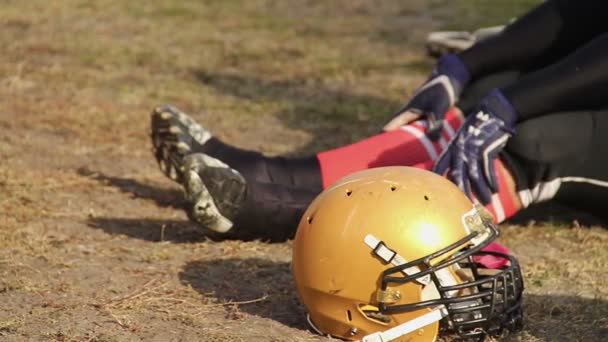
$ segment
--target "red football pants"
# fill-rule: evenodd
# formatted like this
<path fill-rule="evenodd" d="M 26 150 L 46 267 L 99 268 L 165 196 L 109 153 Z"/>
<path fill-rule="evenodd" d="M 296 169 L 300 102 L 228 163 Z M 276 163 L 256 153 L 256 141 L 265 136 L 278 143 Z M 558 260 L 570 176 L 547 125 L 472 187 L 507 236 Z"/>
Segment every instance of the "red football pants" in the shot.
<path fill-rule="evenodd" d="M 441 133 L 441 137 L 436 141 L 432 141 L 426 136 L 425 131 L 427 124 L 426 120 L 419 120 L 393 131 L 382 133 L 342 147 L 317 153 L 321 171 L 324 189 L 340 178 L 356 171 L 375 167 L 390 166 L 411 166 L 430 170 L 437 158 L 447 146 L 464 120 L 459 111 L 453 109 L 446 113 L 446 123 Z M 501 222 L 517 212 L 515 204 L 506 184 L 507 171 L 501 162 L 497 159 L 496 164 L 497 175 L 499 182 L 499 192 L 493 195 L 492 202 L 486 206 L 494 216 L 496 222 Z"/>

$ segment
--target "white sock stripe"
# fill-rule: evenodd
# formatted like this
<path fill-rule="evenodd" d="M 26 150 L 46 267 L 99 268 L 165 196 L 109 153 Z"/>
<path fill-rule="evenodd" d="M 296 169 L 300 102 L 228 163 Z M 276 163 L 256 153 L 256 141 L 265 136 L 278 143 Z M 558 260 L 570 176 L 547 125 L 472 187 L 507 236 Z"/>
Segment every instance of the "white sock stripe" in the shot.
<path fill-rule="evenodd" d="M 534 188 L 521 190 L 518 194 L 524 208 L 532 204 L 541 202 L 552 199 L 558 191 L 563 183 L 584 183 L 601 187 L 605 187 L 608 188 L 608 181 L 582 177 L 569 176 L 567 177 L 556 178 L 550 181 L 543 182 L 539 182 Z"/>
<path fill-rule="evenodd" d="M 447 145 L 448 145 L 446 141 L 442 136 L 438 141 L 439 146 L 438 153 L 442 153 L 447 147 Z"/>
<path fill-rule="evenodd" d="M 438 156 L 447 148 L 448 144 L 452 137 L 448 133 L 447 141 L 445 137 L 447 132 L 444 130 L 441 131 L 441 135 L 439 140 L 435 142 L 431 141 L 426 135 L 426 131 L 428 127 L 428 121 L 424 119 L 414 121 L 411 125 L 420 130 L 428 140 L 435 150 Z M 444 122 L 444 128 L 450 125 Z M 436 159 L 431 159 L 434 160 Z"/>
<path fill-rule="evenodd" d="M 442 135 L 437 143 L 433 143 L 426 135 L 426 130 L 428 126 L 427 121 L 423 119 L 413 122 L 408 125 L 401 126 L 401 129 L 411 133 L 417 138 L 419 138 L 432 160 L 436 160 L 439 155 L 445 151 L 449 143 L 456 134 L 456 132 L 449 122 L 444 121 L 442 132 Z M 459 112 L 455 112 L 455 116 L 462 120 L 463 116 Z"/>
<path fill-rule="evenodd" d="M 400 128 L 404 130 L 415 136 L 423 145 L 429 156 L 431 160 L 436 160 L 438 155 L 436 149 L 426 135 L 425 132 L 413 127 L 413 125 L 405 125 Z"/>
<path fill-rule="evenodd" d="M 444 124 L 444 130 L 447 134 L 449 138 L 450 139 L 452 139 L 454 137 L 455 133 L 454 129 L 451 126 L 449 122 L 445 121 Z"/>
<path fill-rule="evenodd" d="M 419 119 L 421 120 L 417 120 L 411 123 L 411 125 L 421 130 L 421 131 L 425 131 L 427 129 L 428 125 L 428 121 L 425 119 Z"/>
<path fill-rule="evenodd" d="M 498 194 L 497 193 L 492 195 L 492 197 L 491 202 L 495 212 L 496 216 L 495 218 L 497 223 L 504 221 L 505 217 L 504 209 L 502 205 L 502 203 Z"/>
<path fill-rule="evenodd" d="M 608 187 L 608 182 L 600 180 L 588 178 L 581 177 L 577 177 L 571 176 L 573 177 L 564 177 L 560 178 L 561 182 L 570 182 L 585 183 L 602 187 Z"/>

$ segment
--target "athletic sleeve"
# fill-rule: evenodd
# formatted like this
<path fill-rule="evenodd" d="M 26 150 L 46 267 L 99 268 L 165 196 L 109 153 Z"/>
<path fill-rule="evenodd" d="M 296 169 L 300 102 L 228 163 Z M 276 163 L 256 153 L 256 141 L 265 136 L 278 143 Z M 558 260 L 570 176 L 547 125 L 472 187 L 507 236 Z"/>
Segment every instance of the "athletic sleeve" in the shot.
<path fill-rule="evenodd" d="M 592 110 L 608 107 L 608 32 L 601 35 L 561 60 L 542 69 L 526 74 L 516 82 L 503 88 L 503 92 L 513 105 L 518 113 L 518 121 L 522 121 L 554 112 L 572 110 Z"/>
<path fill-rule="evenodd" d="M 608 1 L 602 0 L 550 0 L 541 4 L 505 28 L 501 34 L 482 41 L 459 54 L 470 72 L 473 79 L 498 71 L 514 69 L 521 70 L 529 70 L 548 65 L 560 59 L 586 43 L 601 33 L 608 31 L 608 21 L 606 17 L 608 10 Z"/>

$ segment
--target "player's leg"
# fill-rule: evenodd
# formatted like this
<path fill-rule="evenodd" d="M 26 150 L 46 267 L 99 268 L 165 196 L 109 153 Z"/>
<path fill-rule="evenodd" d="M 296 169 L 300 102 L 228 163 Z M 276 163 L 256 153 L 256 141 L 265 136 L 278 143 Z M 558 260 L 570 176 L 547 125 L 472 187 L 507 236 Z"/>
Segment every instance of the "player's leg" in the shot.
<path fill-rule="evenodd" d="M 516 189 L 524 206 L 552 199 L 580 208 L 605 217 L 605 204 L 608 199 L 608 163 L 605 158 L 608 153 L 608 140 L 603 136 L 608 130 L 608 110 L 558 113 L 526 121 L 519 125 L 517 129 L 518 133 L 507 145 L 504 157 L 516 183 Z"/>
<path fill-rule="evenodd" d="M 187 212 L 193 220 L 210 229 L 220 232 L 232 231 L 239 237 L 267 238 L 277 240 L 288 238 L 293 235 L 299 219 L 306 208 L 322 189 L 292 187 L 276 183 L 267 183 L 244 178 L 239 172 L 220 160 L 201 153 L 195 153 L 185 157 L 184 178 L 183 184 L 190 207 Z M 499 222 L 512 215 L 520 208 L 514 182 L 510 174 L 498 160 L 496 167 L 500 190 L 487 207 Z M 413 166 L 428 169 L 432 168 L 432 160 L 429 159 Z M 404 155 L 408 151 L 401 151 Z M 388 166 L 381 164 L 377 166 Z"/>
<path fill-rule="evenodd" d="M 183 158 L 190 153 L 202 153 L 220 160 L 234 169 L 239 171 L 246 180 L 264 183 L 282 184 L 286 186 L 320 190 L 345 175 L 360 170 L 378 166 L 430 164 L 443 150 L 462 122 L 462 116 L 458 110 L 452 110 L 446 115 L 447 121 L 441 136 L 437 141 L 432 141 L 424 134 L 426 125 L 425 120 L 420 120 L 410 125 L 405 126 L 398 130 L 379 134 L 349 145 L 321 152 L 316 155 L 301 158 L 277 157 L 268 157 L 261 153 L 238 148 L 225 143 L 215 137 L 207 130 L 186 114 L 171 106 L 162 106 L 154 110 L 151 119 L 152 130 L 151 134 L 156 157 L 162 171 L 170 178 L 182 184 L 183 179 Z"/>
<path fill-rule="evenodd" d="M 237 170 L 249 181 L 283 184 L 288 186 L 308 188 L 321 190 L 321 179 L 318 161 L 315 155 L 299 158 L 281 157 L 270 157 L 258 152 L 239 148 L 227 144 L 215 137 L 203 126 L 174 106 L 167 105 L 157 107 L 151 114 L 151 134 L 155 156 L 162 171 L 170 178 L 178 183 L 182 183 L 183 173 L 184 157 L 192 153 L 202 153 L 217 159 Z"/>
<path fill-rule="evenodd" d="M 293 236 L 301 215 L 321 190 L 289 187 L 281 184 L 247 181 L 235 170 L 218 160 L 207 155 L 194 153 L 186 157 L 183 185 L 189 205 L 187 209 L 190 218 L 204 227 L 222 233 L 230 232 L 233 236 L 243 238 L 259 238 L 277 240 L 282 240 Z M 512 215 L 520 208 L 514 181 L 511 175 L 501 162 L 497 160 L 497 168 L 500 190 L 493 200 L 487 207 L 499 222 Z M 431 169 L 424 165 L 417 165 L 422 168 Z"/>
<path fill-rule="evenodd" d="M 152 138 L 156 157 L 162 170 L 168 176 L 183 185 L 190 205 L 188 212 L 192 219 L 215 231 L 225 232 L 242 223 L 251 231 L 269 231 L 274 236 L 285 235 L 286 230 L 278 227 L 295 227 L 299 216 L 320 191 L 335 180 L 352 172 L 373 167 L 396 165 L 420 166 L 430 170 L 434 158 L 441 152 L 462 121 L 461 115 L 457 111 L 447 114 L 448 120 L 441 139 L 432 143 L 424 134 L 424 120 L 394 132 L 380 134 L 341 148 L 322 152 L 315 156 L 304 158 L 271 158 L 257 152 L 243 150 L 221 142 L 191 118 L 173 107 L 165 106 L 155 110 L 152 115 Z"/>
<path fill-rule="evenodd" d="M 204 227 L 220 233 L 230 232 L 235 236 L 241 238 L 260 238 L 276 240 L 282 240 L 291 237 L 298 222 L 305 209 L 321 190 L 293 187 L 275 183 L 265 183 L 254 180 L 247 180 L 237 171 L 220 160 L 202 153 L 194 153 L 184 157 L 183 180 L 183 185 L 189 207 L 187 211 L 190 218 Z"/>
<path fill-rule="evenodd" d="M 426 125 L 426 120 L 419 120 L 395 130 L 378 134 L 348 145 L 320 152 L 316 155 L 319 161 L 324 188 L 328 186 L 337 180 L 353 172 L 374 167 L 391 166 L 415 166 L 430 169 L 435 159 L 446 147 L 463 121 L 462 113 L 455 107 L 446 114 L 446 122 L 438 140 L 434 141 L 425 135 Z"/>

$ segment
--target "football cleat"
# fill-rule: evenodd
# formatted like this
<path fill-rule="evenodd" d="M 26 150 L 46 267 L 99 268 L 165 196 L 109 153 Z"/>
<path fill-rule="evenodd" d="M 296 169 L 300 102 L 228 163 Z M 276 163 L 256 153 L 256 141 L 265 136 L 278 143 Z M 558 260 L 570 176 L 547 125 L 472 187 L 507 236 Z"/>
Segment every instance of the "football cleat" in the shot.
<path fill-rule="evenodd" d="M 189 217 L 204 227 L 219 233 L 225 233 L 231 230 L 234 218 L 237 214 L 245 198 L 247 189 L 246 182 L 241 174 L 221 161 L 202 153 L 192 153 L 183 158 L 183 180 L 182 185 L 184 189 L 186 199 L 191 206 L 188 212 Z"/>
<path fill-rule="evenodd" d="M 151 115 L 151 136 L 154 153 L 156 159 L 162 172 L 168 177 L 174 181 L 182 184 L 183 176 L 184 157 L 193 152 L 195 143 L 202 146 L 212 137 L 211 133 L 197 123 L 190 117 L 175 107 L 170 105 L 163 105 L 154 109 Z"/>

